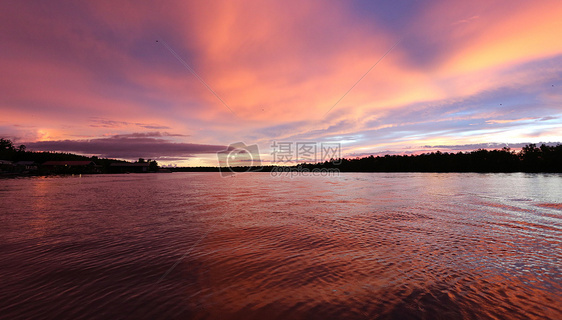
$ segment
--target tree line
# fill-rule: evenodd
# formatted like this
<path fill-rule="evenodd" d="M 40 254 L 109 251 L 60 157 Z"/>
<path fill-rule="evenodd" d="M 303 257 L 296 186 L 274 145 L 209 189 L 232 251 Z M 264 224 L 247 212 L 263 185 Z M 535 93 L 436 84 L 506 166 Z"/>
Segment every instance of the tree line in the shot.
<path fill-rule="evenodd" d="M 127 161 L 104 158 L 100 158 L 96 156 L 86 156 L 69 153 L 55 152 L 42 152 L 28 151 L 25 145 L 15 146 L 12 141 L 8 139 L 0 138 L 0 160 L 6 160 L 14 162 L 23 161 L 31 161 L 40 164 L 50 161 L 92 161 L 101 166 L 102 172 L 110 172 L 110 165 L 113 163 L 128 163 Z M 155 160 L 139 158 L 138 163 L 149 163 L 149 171 L 158 171 L 158 165 Z"/>
<path fill-rule="evenodd" d="M 437 151 L 415 155 L 399 155 L 369 156 L 365 157 L 333 159 L 324 162 L 314 163 L 302 163 L 288 168 L 306 169 L 310 172 L 314 169 L 336 169 L 342 172 L 558 172 L 562 172 L 562 145 L 550 146 L 543 144 L 538 147 L 534 144 L 528 144 L 518 152 L 506 147 L 498 150 L 479 149 L 474 151 L 451 153 Z M 180 172 L 217 172 L 220 168 L 207 166 L 208 167 L 184 167 L 170 168 L 171 171 Z M 222 168 L 222 170 L 230 170 L 236 172 L 256 171 L 256 168 L 242 167 Z M 259 171 L 266 172 L 278 170 L 279 166 L 262 166 Z"/>
<path fill-rule="evenodd" d="M 471 152 L 443 153 L 439 151 L 414 155 L 398 155 L 372 156 L 350 159 L 332 159 L 323 163 L 301 164 L 302 168 L 336 168 L 343 172 L 562 172 L 562 145 L 550 146 L 543 144 L 538 147 L 534 144 L 528 144 L 518 152 L 506 147 L 494 150 L 480 149 Z"/>
<path fill-rule="evenodd" d="M 333 159 L 323 162 L 298 164 L 299 167 L 311 170 L 317 168 L 333 168 L 345 172 L 562 172 L 562 145 L 558 144 L 555 146 L 528 144 L 518 152 L 506 147 L 494 150 L 480 149 L 468 152 L 447 153 L 439 151 L 414 155 L 401 155 L 369 156 L 365 157 Z M 25 145 L 15 146 L 9 139 L 0 139 L 0 160 L 21 161 L 34 161 L 38 163 L 49 161 L 88 160 L 93 161 L 105 168 L 115 162 L 126 162 L 118 160 L 90 157 L 68 153 L 44 152 L 34 152 L 26 151 Z M 195 171 L 218 171 L 219 167 L 177 167 L 169 170 L 186 172 Z M 230 168 L 241 173 L 251 168 L 242 167 Z M 270 171 L 275 170 L 276 166 L 265 166 L 261 171 Z M 152 167 L 157 168 L 156 161 L 148 160 Z M 141 157 L 138 162 L 145 162 Z"/>

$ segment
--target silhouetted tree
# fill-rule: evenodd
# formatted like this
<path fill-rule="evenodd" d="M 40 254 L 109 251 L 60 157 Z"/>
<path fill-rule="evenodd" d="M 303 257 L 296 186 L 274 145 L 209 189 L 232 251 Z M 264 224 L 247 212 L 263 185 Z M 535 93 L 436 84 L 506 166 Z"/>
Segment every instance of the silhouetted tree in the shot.
<path fill-rule="evenodd" d="M 149 159 L 149 171 L 154 172 L 156 172 L 158 170 L 158 166 L 157 161 L 150 161 Z"/>
<path fill-rule="evenodd" d="M 13 144 L 11 140 L 2 138 L 0 138 L 0 150 L 5 151 L 14 151 L 15 149 Z"/>
<path fill-rule="evenodd" d="M 0 160 L 13 160 L 14 156 L 15 156 L 16 150 L 11 140 L 2 138 L 0 138 Z"/>

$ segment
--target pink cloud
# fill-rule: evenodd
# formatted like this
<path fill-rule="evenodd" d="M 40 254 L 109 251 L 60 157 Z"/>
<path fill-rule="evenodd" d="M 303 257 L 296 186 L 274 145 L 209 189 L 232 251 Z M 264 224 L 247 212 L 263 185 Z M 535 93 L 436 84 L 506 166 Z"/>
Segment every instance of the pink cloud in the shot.
<path fill-rule="evenodd" d="M 359 15 L 348 3 L 287 1 L 283 2 L 180 1 L 163 4 L 100 1 L 87 4 L 36 6 L 24 3 L 10 3 L 0 15 L 0 26 L 5 36 L 0 61 L 2 69 L 0 107 L 3 115 L 0 125 L 7 134 L 44 140 L 72 140 L 75 135 L 96 138 L 156 130 L 185 135 L 197 143 L 219 145 L 249 139 L 265 144 L 273 139 L 300 137 L 320 139 L 354 136 L 361 137 L 352 148 L 383 148 L 431 138 L 443 140 L 468 139 L 460 132 L 473 132 L 465 122 L 469 119 L 479 126 L 507 123 L 505 119 L 521 119 L 557 116 L 552 107 L 560 98 L 558 91 L 537 89 L 537 83 L 559 79 L 556 66 L 534 68 L 526 64 L 554 59 L 562 54 L 559 12 L 562 5 L 554 0 L 539 3 L 475 1 L 468 4 L 458 1 L 433 1 L 422 7 L 398 31 L 375 16 Z M 512 102 L 513 113 L 509 116 L 489 92 L 501 92 L 503 87 L 512 90 L 510 101 L 518 101 L 514 93 L 520 93 L 537 103 L 524 107 Z M 189 71 L 159 41 L 164 40 L 234 111 L 235 116 Z M 325 114 L 399 38 L 401 43 L 372 70 L 329 114 Z M 373 143 L 380 131 L 396 133 L 408 126 L 417 126 L 410 137 Z M 453 137 L 447 131 L 453 122 L 456 126 Z M 174 136 L 174 142 L 181 143 L 185 137 Z M 481 133 L 476 139 L 492 139 Z M 16 129 L 13 123 L 30 127 Z M 537 105 L 548 105 L 539 111 Z"/>

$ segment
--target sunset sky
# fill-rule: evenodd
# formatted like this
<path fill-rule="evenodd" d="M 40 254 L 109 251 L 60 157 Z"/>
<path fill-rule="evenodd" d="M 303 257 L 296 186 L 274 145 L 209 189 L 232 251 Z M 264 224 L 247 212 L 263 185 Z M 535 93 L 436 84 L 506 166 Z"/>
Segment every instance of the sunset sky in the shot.
<path fill-rule="evenodd" d="M 25 145 L 31 150 L 52 150 L 124 159 L 151 158 L 164 165 L 217 165 L 215 153 L 231 143 L 257 144 L 264 162 L 272 158 L 270 145 L 274 142 L 341 142 L 343 156 L 353 157 L 374 154 L 469 150 L 485 146 L 518 146 L 522 143 L 562 142 L 562 1 L 479 1 L 397 1 L 116 1 L 5 1 L 0 12 L 0 136 Z"/>

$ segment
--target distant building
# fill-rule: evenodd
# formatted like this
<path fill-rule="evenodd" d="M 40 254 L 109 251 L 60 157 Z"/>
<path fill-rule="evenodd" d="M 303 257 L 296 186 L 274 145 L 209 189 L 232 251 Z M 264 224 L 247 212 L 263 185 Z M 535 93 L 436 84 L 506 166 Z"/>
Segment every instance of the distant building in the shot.
<path fill-rule="evenodd" d="M 113 173 L 144 173 L 149 172 L 149 165 L 151 165 L 147 162 L 143 162 L 145 163 L 111 163 L 110 166 L 110 172 Z"/>
<path fill-rule="evenodd" d="M 36 162 L 32 161 L 18 161 L 13 164 L 18 172 L 21 173 L 34 173 L 38 171 L 38 165 Z"/>
<path fill-rule="evenodd" d="M 41 169 L 44 173 L 61 174 L 71 174 L 94 173 L 100 173 L 100 167 L 96 165 L 96 163 L 92 161 L 47 161 L 41 165 Z"/>

